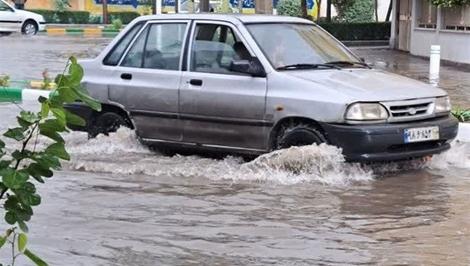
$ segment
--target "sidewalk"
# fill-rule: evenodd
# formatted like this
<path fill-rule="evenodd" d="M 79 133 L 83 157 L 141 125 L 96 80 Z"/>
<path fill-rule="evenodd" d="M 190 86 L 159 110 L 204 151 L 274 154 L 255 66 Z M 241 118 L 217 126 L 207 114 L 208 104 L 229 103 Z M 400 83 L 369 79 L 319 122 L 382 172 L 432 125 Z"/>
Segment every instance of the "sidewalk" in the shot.
<path fill-rule="evenodd" d="M 425 59 L 413 56 L 408 53 L 392 50 L 385 48 L 351 48 L 355 53 L 361 57 L 365 58 L 366 62 L 375 68 L 384 70 L 422 81 L 427 83 L 431 83 L 429 77 L 429 59 Z M 465 108 L 470 108 L 470 71 L 461 67 L 442 65 L 440 72 L 440 78 L 437 85 L 448 92 L 451 98 L 453 106 L 459 106 Z"/>
<path fill-rule="evenodd" d="M 50 36 L 63 36 L 67 35 L 78 36 L 76 35 L 90 37 L 94 36 L 99 37 L 99 36 L 104 37 L 115 37 L 120 31 L 113 28 L 109 25 L 95 24 L 47 24 L 46 29 L 44 33 Z"/>

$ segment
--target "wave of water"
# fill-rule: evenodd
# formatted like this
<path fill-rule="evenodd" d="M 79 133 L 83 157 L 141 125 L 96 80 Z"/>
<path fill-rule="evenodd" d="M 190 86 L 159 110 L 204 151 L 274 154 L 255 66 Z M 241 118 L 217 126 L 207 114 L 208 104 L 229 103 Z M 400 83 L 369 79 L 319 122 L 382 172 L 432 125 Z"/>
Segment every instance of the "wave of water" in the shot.
<path fill-rule="evenodd" d="M 435 156 L 430 161 L 416 160 L 404 163 L 387 163 L 363 165 L 346 162 L 339 148 L 325 144 L 291 148 L 272 152 L 261 156 L 250 162 L 245 162 L 242 158 L 229 156 L 224 159 L 214 159 L 197 156 L 185 156 L 177 155 L 172 157 L 164 156 L 150 150 L 139 142 L 134 131 L 124 128 L 108 136 L 101 135 L 94 139 L 88 139 L 87 134 L 75 132 L 65 135 L 68 150 L 71 155 L 71 161 L 64 163 L 65 169 L 95 172 L 101 172 L 132 175 L 139 174 L 154 176 L 187 177 L 201 177 L 213 180 L 230 180 L 234 182 L 248 181 L 257 182 L 270 182 L 280 184 L 295 184 L 309 182 L 314 182 L 328 185 L 343 186 L 355 182 L 367 182 L 384 175 L 395 172 L 428 168 L 435 170 L 447 169 L 451 167 L 470 168 L 470 143 L 454 142 L 452 149 L 445 153 Z"/>
<path fill-rule="evenodd" d="M 229 156 L 224 159 L 220 160 L 195 156 L 179 156 L 167 157 L 151 151 L 139 143 L 133 131 L 123 128 L 108 137 L 102 136 L 88 140 L 86 134 L 74 132 L 65 136 L 67 148 L 71 155 L 72 160 L 64 164 L 66 169 L 96 172 L 103 172 L 121 174 L 141 174 L 155 176 L 202 177 L 214 180 L 230 180 L 234 182 L 244 181 L 267 182 L 282 184 L 295 184 L 303 182 L 318 182 L 330 185 L 345 185 L 352 182 L 369 181 L 373 179 L 372 171 L 363 168 L 358 164 L 350 164 L 345 162 L 340 149 L 325 144 L 291 148 L 266 154 L 250 162 L 246 162 L 238 157 Z"/>

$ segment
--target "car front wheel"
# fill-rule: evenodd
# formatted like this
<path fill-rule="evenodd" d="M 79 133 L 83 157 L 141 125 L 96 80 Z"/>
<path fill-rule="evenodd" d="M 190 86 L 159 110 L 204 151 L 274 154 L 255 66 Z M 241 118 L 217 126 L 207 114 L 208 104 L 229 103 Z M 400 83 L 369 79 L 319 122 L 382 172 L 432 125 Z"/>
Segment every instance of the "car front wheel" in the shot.
<path fill-rule="evenodd" d="M 313 126 L 308 124 L 304 124 L 302 123 L 298 124 L 293 124 L 282 125 L 278 133 L 276 143 L 274 149 L 284 149 L 289 148 L 295 146 L 305 146 L 315 144 L 327 143 L 326 139 L 319 129 Z"/>
<path fill-rule="evenodd" d="M 24 23 L 22 28 L 22 32 L 24 35 L 31 36 L 37 34 L 38 30 L 38 28 L 35 22 L 29 20 Z"/>

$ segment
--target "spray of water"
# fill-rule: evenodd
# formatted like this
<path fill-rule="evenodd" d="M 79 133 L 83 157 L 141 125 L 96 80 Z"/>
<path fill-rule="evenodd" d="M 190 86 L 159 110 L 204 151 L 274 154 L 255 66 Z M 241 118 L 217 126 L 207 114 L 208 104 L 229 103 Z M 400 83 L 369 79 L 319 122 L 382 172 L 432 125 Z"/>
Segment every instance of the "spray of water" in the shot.
<path fill-rule="evenodd" d="M 435 156 L 430 161 L 416 160 L 403 163 L 387 163 L 363 165 L 346 162 L 339 148 L 325 144 L 291 148 L 272 152 L 261 156 L 249 163 L 238 157 L 229 156 L 224 159 L 220 160 L 195 156 L 185 156 L 177 155 L 172 157 L 164 156 L 150 150 L 139 142 L 134 131 L 122 127 L 115 133 L 105 136 L 101 135 L 94 139 L 88 139 L 87 135 L 83 133 L 73 132 L 65 136 L 67 147 L 73 160 L 64 164 L 66 169 L 94 172 L 102 172 L 118 174 L 181 177 L 198 177 L 213 180 L 228 180 L 234 182 L 268 182 L 287 185 L 313 182 L 327 185 L 342 186 L 357 182 L 367 182 L 379 177 L 397 172 L 420 169 L 446 169 L 450 167 L 470 168 L 470 143 L 455 142 L 451 151 Z M 47 143 L 42 141 L 38 145 L 44 145 Z"/>

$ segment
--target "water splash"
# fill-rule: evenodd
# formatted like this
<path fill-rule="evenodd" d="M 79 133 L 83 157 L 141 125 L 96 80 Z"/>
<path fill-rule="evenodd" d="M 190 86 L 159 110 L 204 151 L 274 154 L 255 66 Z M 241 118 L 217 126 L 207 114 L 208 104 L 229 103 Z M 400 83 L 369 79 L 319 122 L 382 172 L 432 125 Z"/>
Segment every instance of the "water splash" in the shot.
<path fill-rule="evenodd" d="M 346 185 L 352 182 L 367 181 L 374 179 L 372 172 L 361 167 L 357 164 L 346 163 L 340 149 L 325 144 L 300 147 L 295 147 L 266 154 L 250 162 L 244 162 L 241 158 L 229 156 L 222 160 L 213 159 L 196 156 L 179 156 L 167 157 L 152 152 L 138 142 L 134 132 L 123 128 L 108 137 L 102 136 L 88 140 L 86 134 L 78 133 L 72 133 L 66 136 L 67 146 L 72 158 L 70 162 L 65 163 L 65 167 L 71 170 L 78 170 L 96 172 L 106 172 L 120 174 L 141 174 L 155 176 L 204 177 L 213 180 L 230 180 L 234 182 L 248 181 L 259 182 L 271 182 L 279 184 L 296 184 L 306 182 L 317 182 L 329 185 Z"/>
<path fill-rule="evenodd" d="M 445 170 L 453 167 L 465 169 L 470 169 L 470 143 L 466 142 L 458 141 L 454 141 L 452 144 L 452 148 L 448 151 L 441 154 L 435 156 L 428 162 L 426 166 L 431 169 L 438 170 Z"/>

